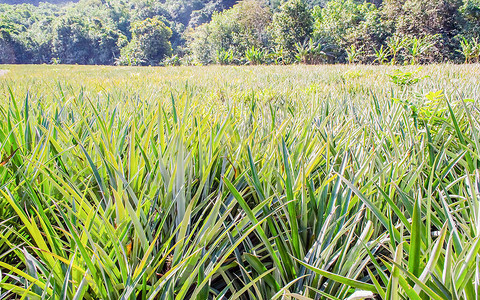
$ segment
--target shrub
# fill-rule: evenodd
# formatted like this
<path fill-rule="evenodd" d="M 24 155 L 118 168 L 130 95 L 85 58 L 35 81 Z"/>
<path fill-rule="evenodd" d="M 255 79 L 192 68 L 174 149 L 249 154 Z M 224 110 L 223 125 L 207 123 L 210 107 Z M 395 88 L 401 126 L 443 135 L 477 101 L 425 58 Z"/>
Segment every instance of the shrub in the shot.
<path fill-rule="evenodd" d="M 245 58 L 247 59 L 248 63 L 252 65 L 256 65 L 265 64 L 267 61 L 268 53 L 266 50 L 262 49 L 256 49 L 253 45 L 252 48 L 246 50 L 245 53 Z"/>
<path fill-rule="evenodd" d="M 465 37 L 462 37 L 460 41 L 461 50 L 457 50 L 464 56 L 465 60 L 464 62 L 467 64 L 473 62 L 475 59 L 477 63 L 478 61 L 479 63 L 480 49 L 480 44 L 477 38 L 466 39 Z"/>
<path fill-rule="evenodd" d="M 217 63 L 221 65 L 228 65 L 233 64 L 234 60 L 234 55 L 232 50 L 226 50 L 222 49 L 217 51 L 216 60 Z"/>
<path fill-rule="evenodd" d="M 376 62 L 382 65 L 383 65 L 387 62 L 388 58 L 391 54 L 390 50 L 382 45 L 381 45 L 380 49 L 374 49 L 375 53 L 375 58 L 374 62 Z"/>
<path fill-rule="evenodd" d="M 330 52 L 331 48 L 329 44 L 323 43 L 319 41 L 313 41 L 313 39 L 309 39 L 308 42 L 300 43 L 296 43 L 296 60 L 301 63 L 306 64 L 317 64 L 334 60 L 333 54 Z"/>
<path fill-rule="evenodd" d="M 411 60 L 411 64 L 418 64 L 421 58 L 427 59 L 428 54 L 430 53 L 437 43 L 436 38 L 439 36 L 437 35 L 432 36 L 428 35 L 422 38 L 413 37 L 409 41 L 407 49 L 408 51 L 408 55 Z"/>

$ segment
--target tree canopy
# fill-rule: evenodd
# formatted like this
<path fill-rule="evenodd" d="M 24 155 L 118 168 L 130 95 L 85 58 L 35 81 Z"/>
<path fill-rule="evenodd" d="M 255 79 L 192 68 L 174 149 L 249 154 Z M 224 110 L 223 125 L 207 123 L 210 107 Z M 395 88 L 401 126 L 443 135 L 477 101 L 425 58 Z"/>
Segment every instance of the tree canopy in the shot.
<path fill-rule="evenodd" d="M 7 4 L 0 4 L 0 63 L 126 64 L 143 65 L 180 64 L 208 64 L 307 63 L 359 62 L 364 63 L 418 63 L 451 61 L 458 62 L 475 60 L 480 49 L 480 0 L 370 0 L 195 0 L 167 0 L 161 1 L 139 0 L 89 0 L 71 1 L 53 0 L 45 2 L 33 1 L 8 0 Z M 9 5 L 14 2 L 23 4 Z"/>

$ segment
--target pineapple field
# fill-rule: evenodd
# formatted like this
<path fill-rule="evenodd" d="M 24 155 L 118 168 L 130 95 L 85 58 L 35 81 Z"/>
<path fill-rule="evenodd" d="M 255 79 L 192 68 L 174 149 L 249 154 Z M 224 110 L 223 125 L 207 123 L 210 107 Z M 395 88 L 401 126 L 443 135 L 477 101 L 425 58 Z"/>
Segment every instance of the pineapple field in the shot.
<path fill-rule="evenodd" d="M 207 299 L 478 299 L 480 280 L 480 65 L 441 64 L 424 66 L 389 66 L 333 65 L 161 67 L 118 67 L 51 65 L 0 65 L 0 128 L 0 299 Z"/>

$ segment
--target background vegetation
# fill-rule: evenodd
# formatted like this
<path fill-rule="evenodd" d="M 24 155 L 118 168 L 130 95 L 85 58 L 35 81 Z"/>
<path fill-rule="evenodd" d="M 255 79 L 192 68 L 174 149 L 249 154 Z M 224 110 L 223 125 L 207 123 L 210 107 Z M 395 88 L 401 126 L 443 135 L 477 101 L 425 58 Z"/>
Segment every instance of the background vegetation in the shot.
<path fill-rule="evenodd" d="M 36 6 L 29 4 L 16 5 L 0 4 L 0 63 L 38 63 L 152 65 L 233 64 L 350 63 L 401 64 L 443 62 L 474 62 L 480 59 L 480 0 L 377 0 L 373 1 L 347 0 L 241 0 L 197 0 L 193 1 L 175 0 L 156 1 L 142 0 L 82 0 L 77 3 L 62 3 L 57 5 L 42 3 Z"/>
<path fill-rule="evenodd" d="M 478 66 L 438 65 L 425 67 L 357 66 L 298 66 L 136 68 L 132 67 L 12 66 L 0 79 L 0 183 L 0 298 L 67 299 L 347 299 L 476 299 L 479 290 L 480 212 L 480 122 L 480 83 Z"/>

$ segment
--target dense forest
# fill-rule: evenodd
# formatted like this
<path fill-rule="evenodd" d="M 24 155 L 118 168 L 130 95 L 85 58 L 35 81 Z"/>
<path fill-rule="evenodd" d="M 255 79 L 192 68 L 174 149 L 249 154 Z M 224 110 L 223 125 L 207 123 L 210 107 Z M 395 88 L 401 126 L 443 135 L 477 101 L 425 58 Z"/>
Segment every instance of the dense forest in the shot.
<path fill-rule="evenodd" d="M 401 64 L 439 62 L 474 62 L 480 59 L 480 0 L 388 0 L 380 1 L 336 0 L 284 0 L 245 0 L 241 1 L 229 0 L 82 0 L 75 2 L 53 0 L 49 2 L 6 0 L 6 4 L 0 4 L 0 63 L 36 63 L 146 65 L 250 64 L 331 63 L 350 63 Z"/>
<path fill-rule="evenodd" d="M 17 4 L 29 4 L 38 5 L 42 2 L 54 4 L 58 4 L 62 5 L 68 4 L 74 2 L 78 2 L 78 0 L 0 0 L 0 3 L 8 4 L 12 5 Z"/>

